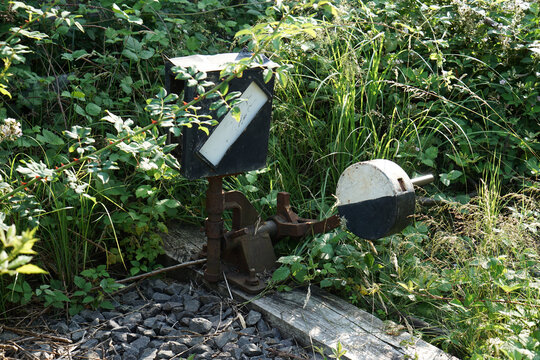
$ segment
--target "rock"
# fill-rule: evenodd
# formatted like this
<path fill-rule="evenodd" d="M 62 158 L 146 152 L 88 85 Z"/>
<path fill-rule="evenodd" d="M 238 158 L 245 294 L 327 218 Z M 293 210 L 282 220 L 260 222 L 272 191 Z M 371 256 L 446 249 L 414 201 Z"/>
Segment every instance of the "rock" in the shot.
<path fill-rule="evenodd" d="M 128 341 L 128 332 L 121 332 L 115 331 L 113 332 L 112 333 L 112 339 L 116 342 L 120 342 L 127 343 Z"/>
<path fill-rule="evenodd" d="M 111 331 L 102 330 L 98 330 L 93 336 L 100 341 L 100 342 L 105 340 L 111 337 Z"/>
<path fill-rule="evenodd" d="M 65 334 L 69 332 L 69 328 L 67 324 L 65 322 L 61 321 L 51 326 L 51 329 L 55 331 L 60 334 Z"/>
<path fill-rule="evenodd" d="M 256 328 L 254 327 L 249 327 L 247 328 L 246 328 L 242 330 L 241 331 L 242 334 L 247 335 L 251 335 L 255 334 L 256 330 Z"/>
<path fill-rule="evenodd" d="M 169 350 L 158 350 L 156 358 L 159 359 L 170 359 L 174 357 L 175 355 L 175 353 L 173 351 Z"/>
<path fill-rule="evenodd" d="M 258 311 L 251 310 L 248 314 L 245 320 L 247 326 L 252 326 L 256 324 L 260 321 L 262 317 L 261 313 L 257 312 Z"/>
<path fill-rule="evenodd" d="M 153 317 L 161 313 L 162 311 L 162 304 L 154 304 L 153 306 L 147 307 L 141 312 L 142 317 L 144 318 Z"/>
<path fill-rule="evenodd" d="M 221 298 L 199 289 L 195 286 L 176 283 L 168 284 L 161 280 L 143 281 L 140 290 L 130 290 L 112 300 L 117 304 L 114 311 L 99 312 L 87 309 L 72 317 L 71 322 L 51 320 L 49 327 L 55 332 L 68 334 L 76 344 L 54 346 L 50 349 L 36 348 L 36 344 L 31 344 L 27 353 L 43 359 L 55 358 L 69 360 L 74 353 L 77 357 L 92 359 L 123 360 L 186 358 L 192 353 L 196 359 L 237 360 L 267 360 L 271 354 L 266 350 L 270 347 L 286 350 L 292 354 L 306 355 L 294 343 L 291 339 L 282 340 L 278 330 L 269 328 L 260 313 L 252 310 L 245 317 L 248 328 L 242 329 L 238 321 L 231 322 L 236 312 L 228 302 L 223 302 Z M 0 336 L 0 343 L 22 339 L 17 334 L 4 331 Z M 153 300 L 142 299 L 137 293 L 152 294 Z M 220 333 L 215 336 L 208 336 L 216 328 Z"/>
<path fill-rule="evenodd" d="M 257 323 L 257 328 L 259 331 L 260 332 L 265 332 L 270 330 L 269 326 L 266 323 L 263 319 L 260 319 Z"/>
<path fill-rule="evenodd" d="M 156 358 L 158 350 L 154 348 L 145 348 L 142 353 L 139 357 L 140 360 L 153 360 Z"/>
<path fill-rule="evenodd" d="M 153 300 L 158 303 L 164 303 L 170 300 L 171 296 L 164 293 L 159 292 L 155 292 L 152 297 L 152 301 Z"/>
<path fill-rule="evenodd" d="M 140 298 L 137 292 L 128 292 L 124 294 L 121 301 L 124 303 L 132 304 L 132 303 Z"/>
<path fill-rule="evenodd" d="M 204 318 L 194 318 L 190 320 L 189 325 L 189 329 L 194 332 L 201 334 L 205 334 L 209 332 L 212 328 L 212 323 L 208 320 Z"/>
<path fill-rule="evenodd" d="M 12 332 L 8 331 L 4 331 L 0 333 L 0 341 L 5 342 L 12 340 L 17 339 L 19 336 Z"/>
<path fill-rule="evenodd" d="M 91 350 L 87 352 L 85 356 L 85 359 L 92 360 L 100 360 L 102 359 L 102 355 L 100 353 L 101 351 L 98 352 L 98 351 Z"/>
<path fill-rule="evenodd" d="M 80 312 L 80 316 L 84 317 L 88 322 L 91 322 L 97 319 L 99 323 L 100 321 L 105 321 L 105 317 L 98 311 L 94 311 L 85 309 Z"/>
<path fill-rule="evenodd" d="M 165 325 L 159 329 L 159 333 L 161 336 L 165 336 L 170 334 L 175 331 L 177 330 L 175 328 Z"/>
<path fill-rule="evenodd" d="M 81 340 L 86 334 L 87 333 L 86 330 L 81 330 L 83 329 L 75 331 L 71 335 L 71 340 L 75 342 L 77 342 Z"/>
<path fill-rule="evenodd" d="M 189 350 L 189 354 L 202 354 L 206 352 L 212 352 L 212 350 L 210 346 L 204 344 L 200 344 L 195 346 Z M 198 358 L 197 356 L 196 358 Z"/>
<path fill-rule="evenodd" d="M 161 321 L 156 317 L 151 317 L 149 318 L 148 318 L 143 321 L 143 325 L 148 328 L 154 328 L 155 325 L 156 327 L 156 323 Z"/>
<path fill-rule="evenodd" d="M 154 330 L 152 329 L 150 329 L 140 326 L 137 327 L 137 332 L 142 335 L 147 336 L 151 338 L 156 336 L 156 334 Z"/>
<path fill-rule="evenodd" d="M 223 349 L 224 346 L 229 343 L 237 339 L 238 335 L 233 331 L 229 331 L 222 333 L 215 338 L 214 341 L 215 345 L 220 349 Z"/>
<path fill-rule="evenodd" d="M 153 340 L 152 339 L 148 345 L 149 348 L 152 348 L 159 349 L 164 342 L 164 341 L 157 339 Z"/>
<path fill-rule="evenodd" d="M 188 350 L 188 346 L 182 343 L 175 341 L 171 341 L 164 343 L 161 348 L 165 350 L 170 350 L 175 354 L 179 354 L 184 352 Z"/>
<path fill-rule="evenodd" d="M 142 323 L 143 319 L 142 314 L 140 313 L 132 313 L 125 316 L 122 321 L 122 325 L 126 326 L 131 329 L 132 328 L 134 328 L 141 323 Z"/>
<path fill-rule="evenodd" d="M 191 299 L 187 301 L 185 301 L 184 305 L 184 309 L 186 312 L 197 313 L 200 307 L 200 302 L 196 299 Z"/>
<path fill-rule="evenodd" d="M 165 292 L 164 291 L 169 285 L 162 280 L 160 279 L 155 279 L 151 285 L 155 291 L 161 292 Z"/>
<path fill-rule="evenodd" d="M 168 301 L 163 304 L 162 309 L 165 311 L 171 311 L 173 310 L 182 311 L 184 308 L 182 303 L 178 302 L 177 302 Z"/>
<path fill-rule="evenodd" d="M 114 318 L 116 318 L 122 316 L 122 313 L 115 311 L 105 311 L 107 312 L 102 312 L 102 316 L 103 315 L 105 319 L 110 320 Z"/>
<path fill-rule="evenodd" d="M 139 352 L 143 349 L 149 344 L 150 340 L 150 338 L 146 336 L 141 336 L 136 340 L 130 343 L 129 345 L 134 348 Z"/>
<path fill-rule="evenodd" d="M 91 349 L 98 345 L 99 341 L 96 339 L 89 339 L 80 346 L 80 348 L 85 350 L 87 349 Z"/>
<path fill-rule="evenodd" d="M 293 342 L 292 339 L 288 338 L 290 339 L 285 339 L 280 342 L 279 347 L 282 348 L 287 347 L 291 347 L 293 346 Z"/>
<path fill-rule="evenodd" d="M 70 331 L 73 331 L 81 328 L 80 324 L 85 323 L 86 323 L 86 319 L 80 315 L 78 314 L 71 318 L 71 321 L 69 325 L 70 329 Z M 76 326 L 76 328 L 72 330 L 72 326 Z"/>
<path fill-rule="evenodd" d="M 212 304 L 219 303 L 221 302 L 221 298 L 217 296 L 211 295 L 201 295 L 199 298 L 200 302 L 203 304 Z"/>

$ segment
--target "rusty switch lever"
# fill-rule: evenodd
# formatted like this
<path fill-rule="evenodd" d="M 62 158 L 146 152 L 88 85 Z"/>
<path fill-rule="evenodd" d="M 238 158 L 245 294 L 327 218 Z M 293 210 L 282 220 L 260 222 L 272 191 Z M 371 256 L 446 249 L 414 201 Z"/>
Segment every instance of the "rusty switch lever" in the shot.
<path fill-rule="evenodd" d="M 255 293 L 262 291 L 266 286 L 265 282 L 257 280 L 257 274 L 274 269 L 276 259 L 272 243 L 284 237 L 300 238 L 306 235 L 311 234 L 326 232 L 339 226 L 340 222 L 338 215 L 322 220 L 306 219 L 299 217 L 290 207 L 290 194 L 283 192 L 277 194 L 277 214 L 267 221 L 262 221 L 257 211 L 244 194 L 238 191 L 222 192 L 221 187 L 222 183 L 220 177 L 209 178 L 209 190 L 207 194 L 207 205 L 208 217 L 206 226 L 208 239 L 208 262 L 205 277 L 208 281 L 214 282 L 218 280 L 222 261 L 228 280 L 248 292 Z M 226 233 L 223 229 L 222 214 L 224 210 L 232 210 L 232 223 L 231 230 Z"/>

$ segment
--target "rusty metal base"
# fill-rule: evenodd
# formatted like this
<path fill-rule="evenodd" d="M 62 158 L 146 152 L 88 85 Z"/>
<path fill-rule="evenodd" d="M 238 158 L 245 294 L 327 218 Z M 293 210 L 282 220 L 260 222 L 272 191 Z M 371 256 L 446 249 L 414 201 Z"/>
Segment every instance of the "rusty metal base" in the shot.
<path fill-rule="evenodd" d="M 246 275 L 245 273 L 242 273 L 235 269 L 229 268 L 225 264 L 225 276 L 230 285 L 238 288 L 247 293 L 252 294 L 257 294 L 263 291 L 268 285 L 267 281 L 261 279 L 255 274 Z"/>

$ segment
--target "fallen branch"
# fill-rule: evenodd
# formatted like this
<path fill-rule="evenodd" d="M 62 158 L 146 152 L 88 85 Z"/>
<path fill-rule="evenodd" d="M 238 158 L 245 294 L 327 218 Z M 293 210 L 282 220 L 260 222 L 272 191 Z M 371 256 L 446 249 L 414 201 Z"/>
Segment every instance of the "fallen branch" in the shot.
<path fill-rule="evenodd" d="M 171 271 L 186 267 L 203 264 L 208 260 L 205 259 L 196 260 L 183 263 L 174 265 L 169 267 L 159 269 L 143 274 L 123 279 L 116 281 L 118 283 L 127 283 L 136 281 L 157 275 L 162 273 Z"/>
<path fill-rule="evenodd" d="M 69 339 L 52 335 L 39 333 L 29 330 L 16 328 L 5 325 L 1 325 L 3 326 L 0 326 L 0 330 L 5 330 L 22 335 L 35 337 L 36 338 L 44 338 L 55 341 L 71 344 L 73 342 Z"/>

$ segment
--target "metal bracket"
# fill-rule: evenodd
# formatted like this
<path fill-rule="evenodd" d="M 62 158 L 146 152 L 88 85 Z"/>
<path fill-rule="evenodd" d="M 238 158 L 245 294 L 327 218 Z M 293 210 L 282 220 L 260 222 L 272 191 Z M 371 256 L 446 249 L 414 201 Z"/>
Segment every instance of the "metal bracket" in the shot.
<path fill-rule="evenodd" d="M 209 281 L 214 282 L 220 280 L 222 266 L 229 281 L 249 293 L 258 293 L 266 287 L 266 283 L 263 278 L 265 274 L 268 278 L 275 265 L 276 257 L 274 253 L 272 244 L 284 237 L 290 237 L 298 239 L 306 235 L 326 232 L 340 226 L 339 216 L 335 216 L 322 220 L 307 219 L 301 218 L 293 211 L 290 205 L 290 194 L 284 192 L 278 193 L 277 202 L 277 214 L 267 221 L 262 221 L 260 215 L 244 194 L 238 191 L 222 192 L 222 177 L 210 177 L 206 203 L 208 217 L 206 221 L 207 247 L 207 268 L 204 277 Z M 222 215 L 224 210 L 232 210 L 232 225 L 230 231 L 224 232 Z"/>

